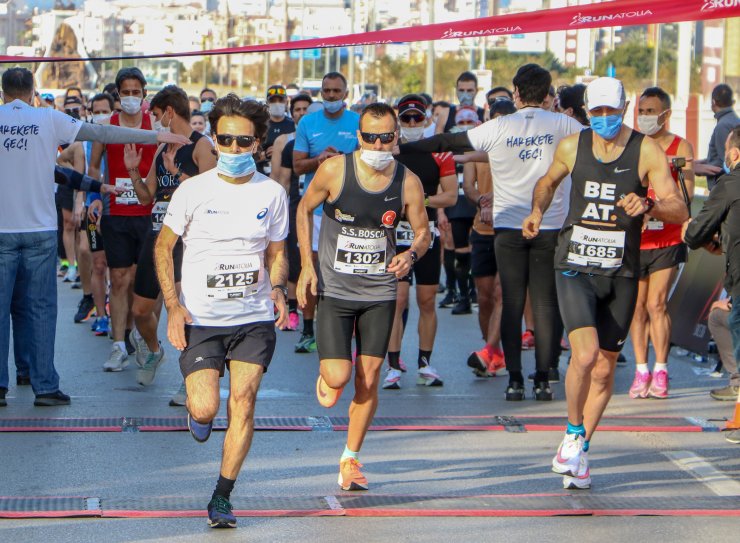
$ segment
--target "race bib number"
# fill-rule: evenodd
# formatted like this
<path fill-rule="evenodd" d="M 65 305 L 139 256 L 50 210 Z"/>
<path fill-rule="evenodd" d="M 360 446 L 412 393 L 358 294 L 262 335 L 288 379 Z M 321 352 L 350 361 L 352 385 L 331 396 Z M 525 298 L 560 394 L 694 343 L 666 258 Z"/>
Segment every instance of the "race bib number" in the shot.
<path fill-rule="evenodd" d="M 596 267 L 606 269 L 621 267 L 624 252 L 625 238 L 625 231 L 614 231 L 594 230 L 575 225 L 573 229 L 568 249 L 567 262 L 575 265 Z"/>
<path fill-rule="evenodd" d="M 126 178 L 116 178 L 115 184 L 116 188 L 120 188 L 125 189 L 123 193 L 116 196 L 115 200 L 118 205 L 137 205 L 140 203 L 133 187 L 132 179 Z"/>
<path fill-rule="evenodd" d="M 153 228 L 154 231 L 160 231 L 162 227 L 164 219 L 166 215 L 169 202 L 156 202 L 152 209 L 151 216 Z"/>
<path fill-rule="evenodd" d="M 226 300 L 251 296 L 257 293 L 262 279 L 262 272 L 260 259 L 258 255 L 244 255 L 236 257 L 214 257 L 214 264 L 208 265 L 205 275 L 205 281 L 207 297 L 219 300 Z"/>
<path fill-rule="evenodd" d="M 664 229 L 664 222 L 653 219 L 651 219 L 647 222 L 646 229 L 649 230 L 657 230 L 659 231 Z"/>
<path fill-rule="evenodd" d="M 370 275 L 386 274 L 386 260 L 387 238 L 384 236 L 376 238 L 353 237 L 340 234 L 337 239 L 337 249 L 334 264 L 334 270 L 340 273 Z"/>
<path fill-rule="evenodd" d="M 400 247 L 410 247 L 415 239 L 414 232 L 409 222 L 407 221 L 400 221 L 396 229 L 396 244 Z M 433 221 L 429 221 L 430 240 L 430 248 L 433 246 L 436 235 L 435 225 Z"/>

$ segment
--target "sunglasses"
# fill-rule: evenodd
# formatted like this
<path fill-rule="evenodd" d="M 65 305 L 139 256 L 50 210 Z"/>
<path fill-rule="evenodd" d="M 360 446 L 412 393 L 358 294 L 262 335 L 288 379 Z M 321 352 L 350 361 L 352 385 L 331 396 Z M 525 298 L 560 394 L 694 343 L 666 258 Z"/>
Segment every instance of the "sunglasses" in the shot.
<path fill-rule="evenodd" d="M 230 147 L 235 139 L 238 147 L 245 148 L 251 147 L 255 143 L 257 139 L 255 136 L 247 135 L 238 135 L 236 136 L 228 134 L 217 134 L 216 137 L 218 144 L 226 147 Z"/>
<path fill-rule="evenodd" d="M 413 121 L 417 123 L 421 123 L 425 122 L 426 118 L 425 116 L 413 114 L 405 114 L 400 117 L 400 120 L 407 123 Z"/>
<path fill-rule="evenodd" d="M 269 96 L 279 95 L 282 96 L 286 96 L 286 89 L 285 89 L 281 87 L 276 87 L 278 88 L 272 88 L 268 89 L 267 94 Z"/>
<path fill-rule="evenodd" d="M 201 102 L 215 102 L 215 100 L 216 99 L 208 97 L 210 98 L 205 98 L 201 99 Z"/>
<path fill-rule="evenodd" d="M 390 143 L 394 140 L 395 136 L 395 132 L 383 133 L 380 134 L 374 133 L 361 132 L 361 136 L 364 142 L 370 144 L 374 144 L 379 138 L 382 144 L 386 144 Z"/>

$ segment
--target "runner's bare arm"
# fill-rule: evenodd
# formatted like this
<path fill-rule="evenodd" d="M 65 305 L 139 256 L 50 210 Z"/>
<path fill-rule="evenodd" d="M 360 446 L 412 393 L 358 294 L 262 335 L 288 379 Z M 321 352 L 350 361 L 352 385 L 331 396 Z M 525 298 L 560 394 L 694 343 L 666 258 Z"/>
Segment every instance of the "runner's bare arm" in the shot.
<path fill-rule="evenodd" d="M 77 142 L 69 147 L 74 148 L 73 153 L 73 169 L 81 173 L 85 174 L 86 159 L 85 155 L 85 151 L 81 143 Z"/>
<path fill-rule="evenodd" d="M 198 173 L 200 174 L 215 168 L 217 163 L 217 158 L 213 146 L 207 138 L 200 138 L 196 144 L 193 155 L 193 159 L 198 168 Z M 189 176 L 182 171 L 180 179 L 181 182 L 189 178 Z"/>
<path fill-rule="evenodd" d="M 450 175 L 440 178 L 439 183 L 439 189 L 437 193 L 433 195 L 427 195 L 429 202 L 429 207 L 436 208 L 444 208 L 453 206 L 456 203 L 458 190 L 458 183 L 455 175 Z"/>
<path fill-rule="evenodd" d="M 168 313 L 168 338 L 173 346 L 179 350 L 183 350 L 187 345 L 185 337 L 185 324 L 192 324 L 192 318 L 186 308 L 181 305 L 175 288 L 174 265 L 172 251 L 179 237 L 169 226 L 163 225 L 156 242 L 154 252 L 155 268 L 160 285 L 164 302 Z"/>
<path fill-rule="evenodd" d="M 272 176 L 284 189 L 288 194 L 290 189 L 291 171 L 289 168 L 285 168 L 279 165 L 272 168 Z"/>
<path fill-rule="evenodd" d="M 421 258 L 427 251 L 431 241 L 431 234 L 429 230 L 429 222 L 424 203 L 423 187 L 419 178 L 408 170 L 404 186 L 405 215 L 408 219 L 414 233 L 414 240 L 409 250 L 417 253 L 418 258 Z"/>
<path fill-rule="evenodd" d="M 287 142 L 287 134 L 282 134 L 277 137 L 273 144 L 272 148 L 271 163 L 271 171 L 274 175 L 277 170 L 281 167 L 281 161 L 282 153 Z"/>
<path fill-rule="evenodd" d="M 442 134 L 447 123 L 449 117 L 450 111 L 450 107 L 445 107 L 439 106 L 439 112 L 436 123 L 435 128 L 435 134 Z"/>
<path fill-rule="evenodd" d="M 477 171 L 475 163 L 465 163 L 463 171 L 463 182 L 462 186 L 464 194 L 470 202 L 477 205 L 481 194 L 477 187 Z"/>
<path fill-rule="evenodd" d="M 656 142 L 650 138 L 643 138 L 640 156 L 640 174 L 643 179 L 647 179 L 652 186 L 656 196 L 655 204 L 649 214 L 653 217 L 667 223 L 682 223 L 689 218 L 687 207 L 679 190 L 670 173 L 667 159 L 664 152 Z M 629 208 L 625 206 L 619 207 L 624 207 L 629 214 Z M 617 205 L 622 204 L 621 200 Z"/>
<path fill-rule="evenodd" d="M 101 169 L 102 157 L 106 147 L 101 143 L 95 142 L 92 147 L 89 166 L 88 167 L 88 175 L 99 181 L 101 177 Z M 107 180 L 103 180 L 103 182 L 107 182 Z"/>
<path fill-rule="evenodd" d="M 130 176 L 137 197 L 141 205 L 148 205 L 153 202 L 157 190 L 156 167 L 156 157 L 164 151 L 165 145 L 161 145 L 158 149 L 153 160 L 146 178 L 142 178 L 139 168 L 142 154 L 140 149 L 137 152 L 135 145 L 127 144 L 124 148 L 124 163 Z"/>
<path fill-rule="evenodd" d="M 533 193 L 531 214 L 523 221 L 523 235 L 528 238 L 536 237 L 544 214 L 551 204 L 555 191 L 562 181 L 572 170 L 577 150 L 578 135 L 573 135 L 563 139 L 559 144 L 554 155 L 553 161 L 545 175 L 538 180 Z"/>

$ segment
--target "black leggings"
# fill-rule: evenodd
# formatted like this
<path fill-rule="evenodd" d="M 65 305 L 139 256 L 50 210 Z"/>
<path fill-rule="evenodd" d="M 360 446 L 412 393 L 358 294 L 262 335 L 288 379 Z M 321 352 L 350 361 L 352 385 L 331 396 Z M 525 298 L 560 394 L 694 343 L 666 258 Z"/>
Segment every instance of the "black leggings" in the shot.
<path fill-rule="evenodd" d="M 519 377 L 522 371 L 521 358 L 521 326 L 527 291 L 529 289 L 535 325 L 535 349 L 536 371 L 546 373 L 550 367 L 556 367 L 560 352 L 560 341 L 564 330 L 559 310 L 554 275 L 554 256 L 558 233 L 556 230 L 544 230 L 534 239 L 528 240 L 523 237 L 521 230 L 496 228 L 495 251 L 502 289 L 502 301 L 501 336 L 507 369 L 513 377 Z"/>

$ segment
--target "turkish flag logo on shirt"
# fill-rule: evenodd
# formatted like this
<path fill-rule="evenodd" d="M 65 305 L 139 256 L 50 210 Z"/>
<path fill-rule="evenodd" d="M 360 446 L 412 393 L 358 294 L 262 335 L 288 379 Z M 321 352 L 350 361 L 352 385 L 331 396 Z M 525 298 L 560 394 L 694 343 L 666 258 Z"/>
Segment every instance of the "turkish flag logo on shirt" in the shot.
<path fill-rule="evenodd" d="M 394 211 L 390 210 L 384 213 L 382 217 L 382 221 L 383 225 L 390 227 L 394 224 L 396 218 L 396 214 Z"/>

